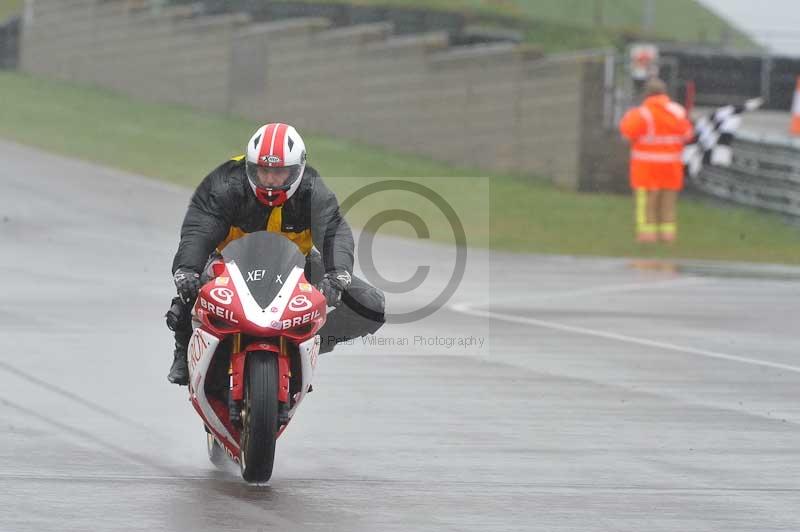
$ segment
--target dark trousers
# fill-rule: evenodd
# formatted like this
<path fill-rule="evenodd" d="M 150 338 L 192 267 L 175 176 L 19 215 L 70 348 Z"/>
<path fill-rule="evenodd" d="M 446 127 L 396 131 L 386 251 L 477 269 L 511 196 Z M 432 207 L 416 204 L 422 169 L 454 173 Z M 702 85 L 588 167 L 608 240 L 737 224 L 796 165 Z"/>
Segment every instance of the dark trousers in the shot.
<path fill-rule="evenodd" d="M 357 277 L 353 276 L 350 288 L 342 294 L 342 304 L 328 314 L 326 322 L 318 333 L 321 338 L 320 353 L 330 352 L 337 343 L 345 341 L 375 333 L 385 322 L 384 314 L 385 304 L 383 292 Z"/>

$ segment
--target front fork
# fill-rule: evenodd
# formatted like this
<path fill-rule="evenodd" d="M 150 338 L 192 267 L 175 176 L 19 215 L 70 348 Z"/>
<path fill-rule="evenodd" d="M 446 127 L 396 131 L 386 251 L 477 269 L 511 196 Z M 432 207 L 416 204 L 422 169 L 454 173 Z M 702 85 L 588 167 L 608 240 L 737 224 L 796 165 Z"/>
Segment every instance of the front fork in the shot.
<path fill-rule="evenodd" d="M 286 425 L 289 421 L 290 399 L 290 385 L 291 375 L 290 351 L 289 344 L 285 337 L 280 337 L 280 348 L 278 362 L 279 377 L 278 406 L 278 415 L 279 427 Z"/>
<path fill-rule="evenodd" d="M 245 353 L 241 351 L 241 334 L 236 332 L 233 337 L 229 369 L 229 389 L 228 398 L 229 416 L 231 424 L 241 429 L 242 425 L 241 413 L 242 411 L 242 395 L 244 375 L 244 367 Z"/>
<path fill-rule="evenodd" d="M 241 417 L 245 378 L 244 374 L 247 352 L 264 350 L 276 352 L 278 359 L 279 384 L 278 391 L 278 418 L 280 426 L 289 422 L 290 398 L 289 392 L 291 375 L 291 370 L 289 344 L 285 338 L 281 336 L 279 345 L 260 343 L 251 344 L 243 351 L 241 347 L 241 334 L 237 333 L 233 337 L 232 353 L 229 369 L 229 386 L 228 403 L 230 420 L 237 428 L 241 428 Z"/>

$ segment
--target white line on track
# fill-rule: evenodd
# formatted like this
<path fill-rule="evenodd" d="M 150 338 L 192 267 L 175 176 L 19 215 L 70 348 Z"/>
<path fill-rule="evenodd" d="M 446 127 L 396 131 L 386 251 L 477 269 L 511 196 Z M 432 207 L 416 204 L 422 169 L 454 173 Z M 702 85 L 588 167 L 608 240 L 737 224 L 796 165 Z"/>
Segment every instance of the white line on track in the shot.
<path fill-rule="evenodd" d="M 604 331 L 579 327 L 548 321 L 508 314 L 477 309 L 478 304 L 466 304 L 462 303 L 450 305 L 451 310 L 469 315 L 546 328 L 566 332 L 630 343 L 688 354 L 770 368 L 800 373 L 800 367 L 757 359 L 727 354 L 708 350 L 662 342 Z"/>

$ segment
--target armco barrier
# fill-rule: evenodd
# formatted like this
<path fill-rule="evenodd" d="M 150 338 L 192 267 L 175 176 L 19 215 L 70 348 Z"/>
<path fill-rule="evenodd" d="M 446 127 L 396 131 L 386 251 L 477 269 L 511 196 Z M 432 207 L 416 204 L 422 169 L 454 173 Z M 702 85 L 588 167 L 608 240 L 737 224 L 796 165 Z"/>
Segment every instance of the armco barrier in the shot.
<path fill-rule="evenodd" d="M 794 216 L 800 217 L 800 139 L 791 139 L 741 132 L 733 143 L 733 161 L 730 167 L 716 167 L 706 166 L 692 183 L 693 187 L 718 197 L 735 202 Z"/>
<path fill-rule="evenodd" d="M 765 102 L 763 109 L 789 111 L 796 77 L 800 72 L 800 58 L 779 57 L 687 48 L 672 48 L 665 46 L 661 52 L 663 59 L 662 77 L 674 82 L 673 93 L 682 97 L 686 82 L 690 80 L 695 83 L 697 94 L 696 104 L 702 106 L 721 106 L 760 96 Z"/>

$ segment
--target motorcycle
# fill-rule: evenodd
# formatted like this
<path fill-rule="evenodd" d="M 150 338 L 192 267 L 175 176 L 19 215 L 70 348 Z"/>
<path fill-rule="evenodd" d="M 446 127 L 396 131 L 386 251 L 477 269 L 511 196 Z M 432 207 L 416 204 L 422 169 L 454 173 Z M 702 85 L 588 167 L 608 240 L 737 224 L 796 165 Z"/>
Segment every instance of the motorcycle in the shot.
<path fill-rule="evenodd" d="M 311 383 L 319 352 L 319 331 L 328 316 L 325 296 L 308 282 L 304 274 L 305 258 L 294 243 L 279 234 L 262 231 L 248 234 L 228 244 L 222 251 L 222 258 L 210 264 L 192 311 L 193 331 L 188 350 L 190 402 L 202 419 L 206 430 L 209 459 L 220 467 L 229 457 L 239 465 L 243 479 L 249 482 L 265 483 L 272 475 L 276 441 L 289 424 L 302 400 L 312 389 Z"/>

